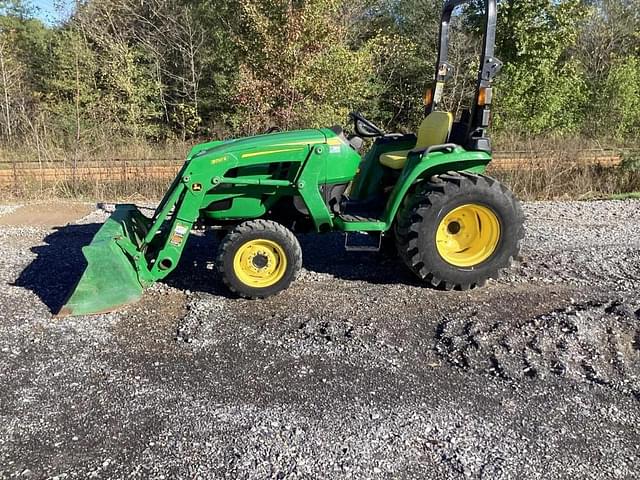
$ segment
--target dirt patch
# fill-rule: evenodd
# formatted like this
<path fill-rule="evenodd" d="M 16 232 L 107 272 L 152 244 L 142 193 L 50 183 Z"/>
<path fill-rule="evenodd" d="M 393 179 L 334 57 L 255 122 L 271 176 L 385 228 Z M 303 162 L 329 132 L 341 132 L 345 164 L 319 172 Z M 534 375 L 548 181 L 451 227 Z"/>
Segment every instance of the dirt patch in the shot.
<path fill-rule="evenodd" d="M 89 203 L 67 202 L 61 202 L 57 201 L 54 203 L 35 203 L 22 206 L 11 212 L 0 217 L 0 225 L 21 226 L 44 226 L 48 227 L 59 226 L 63 226 L 80 219 L 94 211 L 94 205 Z"/>
<path fill-rule="evenodd" d="M 146 291 L 140 302 L 129 306 L 122 311 L 123 321 L 119 322 L 115 332 L 119 342 L 129 351 L 148 352 L 171 350 L 175 345 L 176 320 L 184 317 L 187 313 L 187 297 L 184 292 L 172 288 L 160 283 Z"/>

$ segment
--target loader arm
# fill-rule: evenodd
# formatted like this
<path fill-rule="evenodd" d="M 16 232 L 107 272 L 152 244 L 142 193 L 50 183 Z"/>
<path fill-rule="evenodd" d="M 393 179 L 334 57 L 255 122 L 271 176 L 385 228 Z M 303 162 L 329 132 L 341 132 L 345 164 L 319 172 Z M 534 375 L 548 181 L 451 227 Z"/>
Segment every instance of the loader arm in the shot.
<path fill-rule="evenodd" d="M 177 266 L 194 225 L 210 204 L 230 199 L 233 207 L 224 211 L 219 219 L 233 223 L 239 219 L 263 217 L 277 198 L 297 195 L 302 198 L 318 231 L 331 230 L 333 218 L 318 187 L 325 180 L 327 160 L 329 153 L 326 135 L 318 130 L 300 131 L 289 143 L 283 136 L 259 137 L 252 141 L 209 142 L 193 149 L 150 219 L 146 217 L 133 205 L 118 205 L 115 211 L 98 232 L 91 243 L 82 249 L 88 265 L 59 315 L 78 315 L 106 312 L 139 299 L 144 288 L 169 275 Z M 269 172 L 284 162 L 293 165 L 292 172 L 283 178 L 272 178 Z M 337 138 L 330 138 L 332 146 L 342 152 L 345 147 Z M 242 169 L 251 172 L 245 175 L 237 172 Z"/>
<path fill-rule="evenodd" d="M 141 297 L 143 288 L 166 276 L 176 267 L 192 228 L 199 215 L 199 208 L 203 194 L 184 181 L 186 164 L 159 205 L 152 218 L 147 218 L 133 205 L 117 205 L 116 209 L 94 237 L 91 243 L 82 249 L 87 265 L 82 276 L 57 316 L 93 314 L 111 311 L 116 308 L 135 302 Z"/>

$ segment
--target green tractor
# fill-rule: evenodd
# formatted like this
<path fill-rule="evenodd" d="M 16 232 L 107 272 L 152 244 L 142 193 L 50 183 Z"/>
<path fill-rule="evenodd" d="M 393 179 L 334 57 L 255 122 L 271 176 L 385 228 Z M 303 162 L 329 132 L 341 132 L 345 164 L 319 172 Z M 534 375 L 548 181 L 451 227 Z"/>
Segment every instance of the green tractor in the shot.
<path fill-rule="evenodd" d="M 416 134 L 387 134 L 359 113 L 351 113 L 355 133 L 347 136 L 341 127 L 270 133 L 253 137 L 203 143 L 192 149 L 178 175 L 150 219 L 132 205 L 119 205 L 83 252 L 88 266 L 59 315 L 79 315 L 106 312 L 139 299 L 145 287 L 169 275 L 177 266 L 192 229 L 205 225 L 226 232 L 217 256 L 217 267 L 230 290 L 245 298 L 264 298 L 286 289 L 296 277 L 302 263 L 301 249 L 293 231 L 363 233 L 377 240 L 367 247 L 379 248 L 385 239 L 393 239 L 401 260 L 426 284 L 444 289 L 469 289 L 497 276 L 518 253 L 523 231 L 523 215 L 518 202 L 506 187 L 483 173 L 492 158 L 488 134 L 493 79 L 502 65 L 494 56 L 496 17 L 496 0 L 485 0 L 483 48 L 473 106 L 455 123 L 451 113 L 439 110 L 444 86 L 453 69 L 447 61 L 450 19 L 456 7 L 470 0 L 446 0 L 443 7 L 435 81 L 425 97 L 427 115 Z M 373 140 L 371 148 L 363 157 L 358 153 L 365 137 Z"/>

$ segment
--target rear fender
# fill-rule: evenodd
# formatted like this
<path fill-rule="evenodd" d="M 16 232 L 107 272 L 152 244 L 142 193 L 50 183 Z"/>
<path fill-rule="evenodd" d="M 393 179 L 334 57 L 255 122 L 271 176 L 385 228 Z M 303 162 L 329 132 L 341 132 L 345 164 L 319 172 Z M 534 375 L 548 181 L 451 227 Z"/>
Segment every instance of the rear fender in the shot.
<path fill-rule="evenodd" d="M 410 153 L 408 160 L 388 200 L 383 217 L 387 230 L 391 227 L 402 201 L 414 185 L 432 176 L 450 171 L 466 171 L 472 173 L 483 173 L 486 169 L 487 164 L 491 161 L 491 155 L 485 152 L 473 151 L 468 151 L 458 146 L 449 151 L 419 152 Z"/>

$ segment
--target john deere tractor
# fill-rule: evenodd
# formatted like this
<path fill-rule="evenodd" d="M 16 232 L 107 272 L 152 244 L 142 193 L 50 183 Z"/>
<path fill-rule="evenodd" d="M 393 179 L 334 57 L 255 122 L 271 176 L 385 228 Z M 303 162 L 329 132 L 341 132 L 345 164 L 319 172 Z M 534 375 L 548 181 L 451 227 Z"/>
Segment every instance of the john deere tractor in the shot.
<path fill-rule="evenodd" d="M 519 204 L 506 187 L 483 173 L 492 158 L 488 134 L 493 80 L 502 64 L 494 55 L 497 0 L 485 0 L 483 45 L 473 106 L 455 122 L 451 113 L 441 110 L 442 91 L 454 68 L 447 62 L 450 22 L 454 9 L 470 0 L 445 0 L 442 14 L 435 79 L 426 96 L 426 116 L 416 134 L 388 134 L 359 113 L 351 113 L 354 134 L 348 134 L 340 127 L 271 133 L 252 137 L 210 142 L 195 146 L 151 218 L 144 216 L 134 205 L 119 205 L 89 245 L 82 249 L 88 266 L 60 314 L 82 315 L 108 311 L 140 299 L 144 288 L 170 274 L 178 264 L 192 229 L 205 225 L 225 233 L 215 261 L 225 283 L 233 293 L 249 298 L 264 298 L 286 289 L 296 277 L 302 263 L 301 248 L 293 232 L 307 231 L 364 234 L 377 240 L 377 247 L 392 238 L 402 261 L 426 284 L 444 289 L 469 289 L 497 276 L 517 254 L 523 233 L 523 216 Z M 363 157 L 359 154 L 364 138 L 371 139 L 373 144 Z"/>

